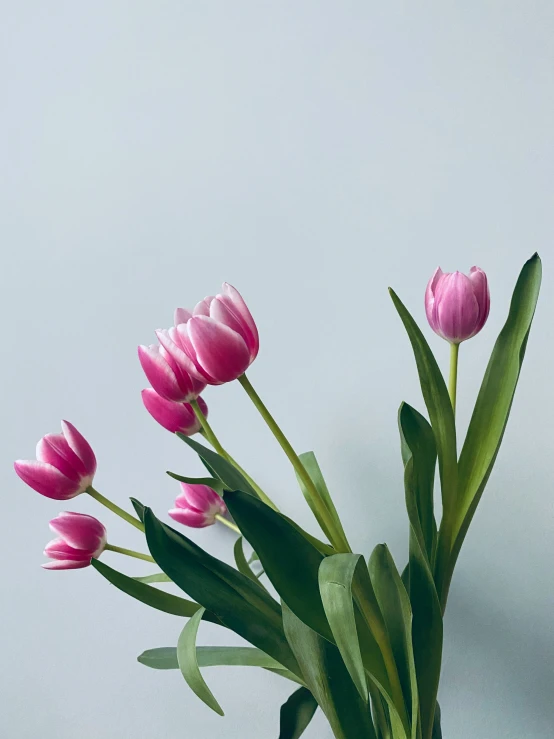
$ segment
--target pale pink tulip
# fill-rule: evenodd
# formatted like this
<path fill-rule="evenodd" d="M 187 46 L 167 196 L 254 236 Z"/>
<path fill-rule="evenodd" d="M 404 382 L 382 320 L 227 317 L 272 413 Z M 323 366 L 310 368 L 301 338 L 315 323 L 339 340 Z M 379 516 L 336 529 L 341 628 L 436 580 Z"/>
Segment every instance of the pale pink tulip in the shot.
<path fill-rule="evenodd" d="M 191 436 L 201 430 L 201 425 L 196 416 L 190 404 L 186 403 L 178 403 L 167 400 L 161 396 L 153 389 L 149 388 L 143 390 L 141 394 L 144 406 L 153 418 L 163 427 L 172 433 L 179 432 L 187 436 Z M 206 404 L 202 398 L 198 396 L 197 401 L 204 416 L 208 415 L 208 409 Z"/>
<path fill-rule="evenodd" d="M 106 547 L 107 541 L 106 529 L 99 520 L 89 515 L 70 512 L 63 512 L 50 521 L 50 529 L 59 536 L 47 544 L 43 554 L 54 561 L 41 565 L 45 569 L 54 570 L 83 568 L 91 564 L 91 559 L 99 557 Z"/>
<path fill-rule="evenodd" d="M 483 327 L 489 315 L 490 299 L 487 277 L 484 271 L 474 265 L 467 276 L 459 272 L 451 273 L 443 273 L 439 266 L 428 283 L 425 295 L 425 309 L 430 326 L 439 336 L 454 344 L 458 344 L 476 335 Z"/>
<path fill-rule="evenodd" d="M 199 302 L 192 313 L 183 308 L 177 308 L 175 315 L 175 327 L 168 331 L 157 331 L 159 342 L 177 362 L 183 362 L 185 356 L 191 364 L 189 371 L 208 384 L 216 385 L 235 380 L 243 374 L 257 356 L 259 348 L 259 337 L 255 323 L 243 299 L 236 289 L 224 282 L 222 293 L 214 297 L 210 296 Z"/>
<path fill-rule="evenodd" d="M 221 497 L 209 486 L 201 484 L 192 484 L 180 482 L 182 491 L 175 501 L 175 508 L 169 511 L 169 516 L 177 522 L 189 527 L 200 528 L 215 524 L 217 515 L 226 515 L 227 508 Z"/>
<path fill-rule="evenodd" d="M 174 402 L 189 402 L 197 398 L 206 386 L 206 382 L 199 378 L 192 363 L 186 356 L 180 362 L 162 346 L 154 345 L 147 346 L 141 345 L 138 349 L 139 360 L 147 378 L 156 392 L 164 398 Z"/>
<path fill-rule="evenodd" d="M 36 452 L 37 460 L 17 460 L 14 464 L 15 471 L 24 482 L 41 494 L 52 499 L 67 500 L 85 491 L 92 483 L 96 469 L 96 458 L 90 445 L 71 423 L 62 420 L 62 434 L 48 434 L 38 441 Z"/>

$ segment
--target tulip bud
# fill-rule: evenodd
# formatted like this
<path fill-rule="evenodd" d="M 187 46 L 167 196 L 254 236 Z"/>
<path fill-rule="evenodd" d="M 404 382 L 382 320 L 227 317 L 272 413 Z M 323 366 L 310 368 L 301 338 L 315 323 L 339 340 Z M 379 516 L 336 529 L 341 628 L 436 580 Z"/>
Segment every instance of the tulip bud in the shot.
<path fill-rule="evenodd" d="M 145 346 L 141 344 L 138 348 L 139 360 L 147 378 L 156 392 L 165 399 L 175 402 L 189 402 L 197 398 L 206 386 L 206 382 L 198 378 L 194 367 L 188 357 L 182 353 L 177 359 L 164 348 L 156 345 Z"/>
<path fill-rule="evenodd" d="M 216 385 L 234 380 L 241 376 L 255 359 L 259 349 L 259 338 L 255 323 L 244 301 L 236 289 L 224 282 L 222 294 L 207 297 L 197 305 L 192 313 L 182 308 L 177 309 L 175 315 L 175 328 L 157 333 L 160 342 L 176 361 L 184 354 L 193 364 L 192 373 L 207 384 Z"/>
<path fill-rule="evenodd" d="M 17 460 L 14 464 L 15 471 L 24 482 L 39 493 L 49 498 L 60 500 L 67 500 L 85 491 L 92 483 L 96 468 L 96 460 L 93 450 L 85 439 L 70 422 L 62 421 L 62 434 L 48 434 L 38 442 L 36 452 L 37 460 Z"/>
<path fill-rule="evenodd" d="M 458 344 L 476 335 L 483 327 L 489 314 L 490 300 L 487 277 L 484 271 L 474 265 L 467 276 L 459 272 L 451 273 L 443 273 L 439 266 L 428 284 L 425 295 L 425 307 L 428 320 L 431 327 L 439 336 L 454 344 Z"/>
<path fill-rule="evenodd" d="M 144 406 L 153 418 L 164 428 L 173 433 L 179 432 L 187 436 L 190 436 L 201 431 L 201 425 L 189 403 L 178 403 L 167 400 L 161 396 L 153 389 L 149 388 L 143 390 L 141 394 Z M 208 410 L 206 403 L 201 397 L 197 397 L 197 401 L 204 416 L 207 416 Z"/>
<path fill-rule="evenodd" d="M 50 521 L 50 529 L 59 536 L 47 544 L 43 554 L 55 561 L 41 565 L 45 569 L 53 570 L 82 568 L 91 564 L 91 559 L 99 557 L 105 548 L 107 543 L 106 529 L 99 520 L 89 515 L 70 512 L 63 512 Z"/>
<path fill-rule="evenodd" d="M 222 498 L 209 486 L 201 484 L 192 484 L 181 482 L 182 493 L 175 500 L 175 508 L 169 511 L 169 516 L 177 522 L 190 527 L 199 528 L 213 525 L 216 521 L 216 515 L 226 515 L 227 508 Z"/>

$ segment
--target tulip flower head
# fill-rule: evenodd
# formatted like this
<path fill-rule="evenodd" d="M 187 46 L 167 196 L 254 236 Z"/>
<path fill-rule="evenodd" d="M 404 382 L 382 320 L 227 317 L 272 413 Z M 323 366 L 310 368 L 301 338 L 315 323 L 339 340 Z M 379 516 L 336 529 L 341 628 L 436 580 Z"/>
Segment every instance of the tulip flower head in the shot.
<path fill-rule="evenodd" d="M 36 460 L 17 460 L 14 464 L 15 471 L 24 482 L 39 493 L 49 498 L 60 500 L 67 500 L 85 491 L 92 483 L 97 465 L 94 453 L 88 442 L 71 423 L 62 420 L 62 434 L 49 434 L 40 439 L 37 445 Z"/>
<path fill-rule="evenodd" d="M 196 305 L 192 313 L 184 308 L 178 308 L 175 313 L 175 327 L 167 331 L 158 331 L 157 335 L 161 344 L 176 361 L 183 361 L 184 355 L 191 364 L 190 371 L 199 379 L 208 384 L 217 385 L 235 380 L 243 374 L 257 356 L 259 348 L 259 338 L 257 329 L 251 314 L 239 292 L 229 284 L 224 283 L 222 293 L 215 296 L 209 296 Z"/>
<path fill-rule="evenodd" d="M 227 508 L 222 498 L 209 486 L 201 484 L 192 484 L 180 482 L 182 491 L 175 501 L 175 508 L 169 511 L 169 516 L 177 522 L 189 527 L 200 528 L 212 525 L 216 522 L 216 515 L 226 515 Z"/>
<path fill-rule="evenodd" d="M 54 561 L 41 565 L 45 569 L 53 570 L 82 568 L 91 564 L 92 558 L 97 558 L 105 549 L 107 542 L 106 530 L 102 523 L 90 515 L 68 512 L 63 512 L 50 521 L 50 529 L 59 536 L 47 544 L 43 554 Z"/>
<path fill-rule="evenodd" d="M 188 403 L 197 398 L 206 386 L 206 382 L 199 378 L 191 361 L 182 353 L 175 352 L 171 355 L 163 346 L 153 345 L 148 346 L 140 345 L 138 349 L 139 360 L 147 378 L 156 392 L 165 399 L 179 403 Z"/>
<path fill-rule="evenodd" d="M 487 277 L 484 271 L 475 266 L 470 269 L 469 276 L 459 272 L 451 273 L 443 273 L 439 266 L 428 283 L 425 295 L 425 306 L 427 318 L 432 329 L 441 337 L 454 344 L 458 344 L 476 335 L 483 327 L 489 315 L 490 299 Z"/>
<path fill-rule="evenodd" d="M 187 436 L 190 436 L 201 431 L 201 425 L 189 403 L 179 403 L 167 400 L 160 395 L 153 388 L 143 390 L 141 394 L 144 406 L 153 418 L 164 428 L 173 433 L 179 432 Z M 197 400 L 202 413 L 207 417 L 208 411 L 206 403 L 200 396 Z"/>

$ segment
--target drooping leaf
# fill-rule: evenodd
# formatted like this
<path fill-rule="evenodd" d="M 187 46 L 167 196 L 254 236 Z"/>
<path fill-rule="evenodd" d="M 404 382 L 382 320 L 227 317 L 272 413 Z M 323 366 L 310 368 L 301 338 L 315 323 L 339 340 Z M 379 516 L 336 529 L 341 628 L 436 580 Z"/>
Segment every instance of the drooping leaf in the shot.
<path fill-rule="evenodd" d="M 224 487 L 232 490 L 237 489 L 247 492 L 257 497 L 257 494 L 250 484 L 238 470 L 229 462 L 214 451 L 204 446 L 193 439 L 180 433 L 176 434 L 199 455 L 203 462 L 207 462 L 214 475 L 224 483 Z"/>
<path fill-rule="evenodd" d="M 306 685 L 324 712 L 337 739 L 352 739 L 359 738 L 376 739 L 375 729 L 372 722 L 368 705 L 363 702 L 343 662 L 337 647 L 324 639 L 294 615 L 292 611 L 283 602 L 283 621 L 286 635 L 301 668 Z"/>
<path fill-rule="evenodd" d="M 432 555 L 435 537 L 425 536 L 422 521 L 429 518 L 429 506 L 432 501 L 432 484 L 435 454 L 433 441 L 429 434 L 430 428 L 424 418 L 407 404 L 402 404 L 399 413 L 399 422 L 401 438 L 407 452 L 404 456 L 405 464 L 405 483 L 406 505 L 410 524 L 409 561 L 410 574 L 408 588 L 412 610 L 412 640 L 419 695 L 422 735 L 427 738 L 432 727 L 441 668 L 443 633 L 442 613 L 432 573 Z M 429 526 L 428 531 L 433 532 L 433 528 Z"/>
<path fill-rule="evenodd" d="M 202 608 L 199 604 L 163 591 L 117 571 L 99 560 L 93 559 L 92 566 L 113 585 L 126 594 L 152 607 L 170 614 L 183 617 L 191 617 Z M 221 625 L 220 620 L 212 613 L 206 611 L 203 616 L 205 620 Z"/>
<path fill-rule="evenodd" d="M 166 474 L 177 481 L 192 484 L 196 484 L 205 485 L 213 489 L 221 495 L 223 494 L 224 484 L 221 480 L 214 477 L 207 477 L 201 478 L 189 477 L 177 474 L 170 471 L 166 471 Z"/>
<path fill-rule="evenodd" d="M 301 454 L 299 457 L 305 469 L 315 486 L 333 522 L 335 529 L 344 541 L 347 541 L 343 527 L 314 453 L 312 451 Z M 330 531 L 325 521 L 321 516 L 318 509 L 315 505 L 311 495 L 301 478 L 297 475 L 298 481 L 304 496 L 322 530 L 331 542 L 333 539 L 333 532 Z"/>
<path fill-rule="evenodd" d="M 200 609 L 185 625 L 179 637 L 177 648 L 177 661 L 182 674 L 185 680 L 193 692 L 209 707 L 220 716 L 224 716 L 224 712 L 207 685 L 200 671 L 197 660 L 196 649 L 196 641 L 198 630 L 204 609 Z"/>
<path fill-rule="evenodd" d="M 301 687 L 293 693 L 281 707 L 280 714 L 280 728 L 279 739 L 299 739 L 309 724 L 317 708 L 317 702 L 309 690 L 303 687 Z"/>
<path fill-rule="evenodd" d="M 137 577 L 132 578 L 138 582 L 147 584 L 156 583 L 164 583 L 171 582 L 170 578 L 164 573 L 160 572 L 161 573 L 154 573 L 147 576 Z"/>
<path fill-rule="evenodd" d="M 409 312 L 393 290 L 390 290 L 391 297 L 404 325 L 413 348 L 422 392 L 429 415 L 438 453 L 443 509 L 451 512 L 456 506 L 458 477 L 457 464 L 456 435 L 454 415 L 446 384 L 433 354 L 424 336 Z"/>
<path fill-rule="evenodd" d="M 208 554 L 182 534 L 160 522 L 149 509 L 145 509 L 145 527 L 148 546 L 153 557 L 161 568 L 175 584 L 213 613 L 226 626 L 275 659 L 286 668 L 299 675 L 299 668 L 284 636 L 280 606 L 259 583 L 254 582 L 233 568 Z"/>

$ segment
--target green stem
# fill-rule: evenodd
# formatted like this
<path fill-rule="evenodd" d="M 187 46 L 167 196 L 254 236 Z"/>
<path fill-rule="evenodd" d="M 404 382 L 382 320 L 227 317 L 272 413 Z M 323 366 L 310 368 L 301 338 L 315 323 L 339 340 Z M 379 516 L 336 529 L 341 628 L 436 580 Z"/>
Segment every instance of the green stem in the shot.
<path fill-rule="evenodd" d="M 241 535 L 241 533 L 238 527 L 233 523 L 220 514 L 216 514 L 215 516 L 216 520 L 223 524 L 238 534 Z"/>
<path fill-rule="evenodd" d="M 307 471 L 290 443 L 244 373 L 238 380 L 279 443 L 305 487 L 309 493 L 321 519 L 325 524 L 331 536 L 331 543 L 338 552 L 352 552 L 344 534 L 338 530 L 329 511 Z"/>
<path fill-rule="evenodd" d="M 459 344 L 451 343 L 450 360 L 449 387 L 448 385 L 449 394 L 454 414 L 455 416 L 456 410 L 457 378 L 458 368 Z"/>
<path fill-rule="evenodd" d="M 133 516 L 101 494 L 91 486 L 89 486 L 86 492 L 97 501 L 129 523 L 134 526 L 142 532 L 144 532 L 144 526 L 141 521 Z"/>
<path fill-rule="evenodd" d="M 276 506 L 260 487 L 250 476 L 222 446 L 201 409 L 196 399 L 190 403 L 197 418 L 201 425 L 207 439 L 217 453 L 224 458 L 234 466 L 248 482 L 256 492 L 261 500 L 275 510 L 279 510 Z"/>
<path fill-rule="evenodd" d="M 128 549 L 109 544 L 106 544 L 105 549 L 111 551 L 115 552 L 139 559 L 150 562 L 155 562 L 155 560 L 149 555 L 143 553 Z"/>

